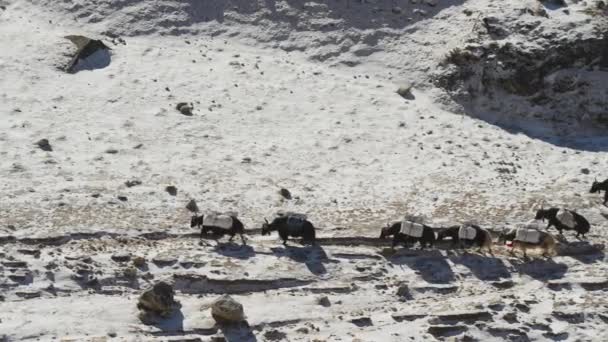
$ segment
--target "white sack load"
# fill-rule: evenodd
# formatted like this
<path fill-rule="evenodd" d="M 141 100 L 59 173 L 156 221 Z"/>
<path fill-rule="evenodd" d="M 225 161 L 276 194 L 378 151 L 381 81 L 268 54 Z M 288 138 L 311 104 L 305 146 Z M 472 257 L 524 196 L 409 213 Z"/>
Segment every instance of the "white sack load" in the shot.
<path fill-rule="evenodd" d="M 572 213 L 568 210 L 564 209 L 560 209 L 557 214 L 556 217 L 558 221 L 559 221 L 566 226 L 572 228 L 572 229 L 576 226 L 576 222 Z"/>
<path fill-rule="evenodd" d="M 525 242 L 534 244 L 538 244 L 540 241 L 540 236 L 541 232 L 535 229 L 523 229 L 521 228 L 516 230 L 516 235 L 514 240 L 517 241 Z"/>
<path fill-rule="evenodd" d="M 476 237 L 477 232 L 475 228 L 469 225 L 463 225 L 459 228 L 458 235 L 459 239 L 470 240 L 474 240 Z"/>
<path fill-rule="evenodd" d="M 417 238 L 421 238 L 423 235 L 424 230 L 424 226 L 422 224 L 416 223 L 409 221 L 402 221 L 401 226 L 400 233 L 406 235 Z"/>
<path fill-rule="evenodd" d="M 208 214 L 210 215 L 205 215 L 203 219 L 203 226 L 210 226 L 222 228 L 226 229 L 230 229 L 232 226 L 233 220 L 231 216 L 220 214 Z"/>
<path fill-rule="evenodd" d="M 525 229 L 540 230 L 542 227 L 542 223 L 537 220 L 531 220 L 525 223 L 517 225 L 519 229 Z"/>

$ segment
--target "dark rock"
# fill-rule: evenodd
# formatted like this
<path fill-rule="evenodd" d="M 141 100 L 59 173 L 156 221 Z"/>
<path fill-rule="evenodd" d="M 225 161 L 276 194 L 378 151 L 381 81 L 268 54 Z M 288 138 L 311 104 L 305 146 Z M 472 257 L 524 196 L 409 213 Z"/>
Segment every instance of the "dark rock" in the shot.
<path fill-rule="evenodd" d="M 286 199 L 290 200 L 292 199 L 292 195 L 291 195 L 290 191 L 284 188 L 281 188 L 280 191 L 281 196 L 282 196 Z"/>
<path fill-rule="evenodd" d="M 274 330 L 269 330 L 264 333 L 264 338 L 269 341 L 284 341 L 287 339 L 287 335 L 284 333 L 278 330 L 272 329 Z"/>
<path fill-rule="evenodd" d="M 413 297 L 407 284 L 403 284 L 399 286 L 396 295 L 402 299 L 412 299 Z"/>
<path fill-rule="evenodd" d="M 436 314 L 433 320 L 437 323 L 450 322 L 463 322 L 472 323 L 480 321 L 487 321 L 492 320 L 492 315 L 490 312 L 481 310 L 482 311 L 472 311 L 454 312 L 450 312 L 446 313 Z"/>
<path fill-rule="evenodd" d="M 372 320 L 368 317 L 360 317 L 362 318 L 351 319 L 349 322 L 359 327 L 366 327 L 371 326 L 373 325 Z"/>
<path fill-rule="evenodd" d="M 49 152 L 53 151 L 52 147 L 49 142 L 48 139 L 40 139 L 36 144 L 38 147 L 44 151 L 48 151 Z"/>
<path fill-rule="evenodd" d="M 139 180 L 128 180 L 130 181 L 126 181 L 125 184 L 128 188 L 140 185 L 143 183 Z"/>
<path fill-rule="evenodd" d="M 469 329 L 463 325 L 433 325 L 428 327 L 427 332 L 436 337 L 443 337 L 457 335 L 467 331 Z"/>
<path fill-rule="evenodd" d="M 92 194 L 91 197 L 95 198 L 99 198 L 101 195 L 98 193 L 94 193 L 96 194 Z"/>
<path fill-rule="evenodd" d="M 113 261 L 120 262 L 126 262 L 130 260 L 131 259 L 131 255 L 128 253 L 121 253 L 119 254 L 115 254 L 111 256 L 111 258 Z"/>
<path fill-rule="evenodd" d="M 193 115 L 192 110 L 193 112 L 194 107 L 192 103 L 181 102 L 177 104 L 176 109 L 181 113 L 184 115 L 188 116 L 192 116 Z"/>
<path fill-rule="evenodd" d="M 330 307 L 331 305 L 331 303 L 328 297 L 327 296 L 323 296 L 317 299 L 317 304 L 318 304 L 324 307 Z"/>
<path fill-rule="evenodd" d="M 505 313 L 502 318 L 507 322 L 509 323 L 513 323 L 518 322 L 517 314 L 514 312 L 507 312 L 509 313 Z"/>
<path fill-rule="evenodd" d="M 567 312 L 555 311 L 551 314 L 557 319 L 563 321 L 565 321 L 572 324 L 577 324 L 585 322 L 585 313 L 581 312 Z"/>
<path fill-rule="evenodd" d="M 146 260 L 145 258 L 140 256 L 135 256 L 137 257 L 133 257 L 133 261 L 132 261 L 134 266 L 138 267 L 142 267 L 146 265 Z"/>
<path fill-rule="evenodd" d="M 118 150 L 117 149 L 109 148 L 111 149 L 107 149 L 105 152 L 105 153 L 110 154 L 117 154 L 118 152 Z"/>
<path fill-rule="evenodd" d="M 178 306 L 179 308 L 179 303 L 175 301 L 173 288 L 170 284 L 163 282 L 159 282 L 149 289 L 142 293 L 137 304 L 138 309 L 142 311 L 140 317 L 144 323 L 148 324 L 152 321 L 154 321 L 154 316 L 169 317 Z"/>
<path fill-rule="evenodd" d="M 492 285 L 497 288 L 502 289 L 507 289 L 511 288 L 515 285 L 513 281 L 511 280 L 500 280 L 502 281 L 497 281 L 491 282 L 491 286 Z"/>
<path fill-rule="evenodd" d="M 164 190 L 172 196 L 176 196 L 178 191 L 176 187 L 174 186 L 167 186 Z"/>
<path fill-rule="evenodd" d="M 128 199 L 126 196 L 117 196 L 117 198 L 121 201 L 125 202 L 129 200 Z"/>
<path fill-rule="evenodd" d="M 186 206 L 186 208 L 190 211 L 195 213 L 199 212 L 199 209 L 197 205 L 195 200 L 193 199 L 191 200 L 190 200 Z"/>
<path fill-rule="evenodd" d="M 395 321 L 399 322 L 406 321 L 413 321 L 419 319 L 425 318 L 428 316 L 425 314 L 393 314 L 392 317 Z"/>
<path fill-rule="evenodd" d="M 587 168 L 582 168 L 581 171 L 581 173 L 586 175 L 590 174 L 590 170 Z"/>
<path fill-rule="evenodd" d="M 218 324 L 235 323 L 245 321 L 245 316 L 243 306 L 238 302 L 228 295 L 224 295 L 215 301 L 211 307 L 211 312 L 212 316 Z"/>

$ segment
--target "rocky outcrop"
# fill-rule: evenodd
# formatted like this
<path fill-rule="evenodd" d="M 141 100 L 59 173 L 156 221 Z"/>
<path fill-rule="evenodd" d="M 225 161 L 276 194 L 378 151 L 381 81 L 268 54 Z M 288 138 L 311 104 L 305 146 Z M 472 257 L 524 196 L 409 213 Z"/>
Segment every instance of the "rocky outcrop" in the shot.
<path fill-rule="evenodd" d="M 167 318 L 171 316 L 178 307 L 179 309 L 179 303 L 174 298 L 174 291 L 172 286 L 164 282 L 159 282 L 150 289 L 146 290 L 140 297 L 137 306 L 140 311 L 140 318 L 144 324 L 149 324 L 163 318 Z"/>
<path fill-rule="evenodd" d="M 608 123 L 608 113 L 604 110 L 608 101 L 600 90 L 608 79 L 608 23 L 605 16 L 588 14 L 588 18 L 567 21 L 558 17 L 548 17 L 542 6 L 532 9 L 526 8 L 497 16 L 487 16 L 482 18 L 475 36 L 462 46 L 452 50 L 446 55 L 441 67 L 431 78 L 435 85 L 448 91 L 450 97 L 463 107 L 465 112 L 482 118 L 486 115 L 502 114 L 510 126 L 515 124 L 512 118 L 540 119 L 548 126 L 559 126 L 562 122 L 570 125 L 574 123 L 582 128 L 606 127 Z M 569 127 L 563 134 L 572 133 L 577 127 Z M 577 13 L 585 10 L 577 8 Z M 502 33 L 496 34 L 499 27 Z"/>
<path fill-rule="evenodd" d="M 215 301 L 211 307 L 211 312 L 212 316 L 218 324 L 237 323 L 245 321 L 245 316 L 243 306 L 238 302 L 228 295 L 224 295 Z"/>

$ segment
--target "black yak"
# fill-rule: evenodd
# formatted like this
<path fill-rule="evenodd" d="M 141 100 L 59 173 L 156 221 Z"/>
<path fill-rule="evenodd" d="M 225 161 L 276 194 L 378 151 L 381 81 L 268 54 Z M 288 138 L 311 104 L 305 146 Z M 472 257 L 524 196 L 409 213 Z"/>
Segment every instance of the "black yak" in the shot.
<path fill-rule="evenodd" d="M 602 182 L 598 182 L 595 179 L 590 190 L 590 193 L 601 193 L 601 191 L 604 191 L 604 198 L 603 205 L 607 205 L 605 204 L 608 203 L 608 179 L 607 179 Z"/>
<path fill-rule="evenodd" d="M 262 235 L 268 235 L 273 231 L 278 231 L 279 236 L 283 241 L 283 245 L 286 245 L 289 237 L 301 237 L 303 242 L 309 242 L 314 246 L 316 239 L 315 232 L 315 228 L 312 223 L 302 216 L 285 215 L 277 217 L 271 222 L 265 219 L 265 222 L 262 227 Z"/>
<path fill-rule="evenodd" d="M 590 231 L 590 223 L 581 215 L 571 210 L 557 208 L 553 207 L 548 209 L 541 209 L 537 211 L 535 218 L 537 220 L 548 220 L 548 224 L 546 230 L 553 226 L 557 229 L 560 235 L 562 235 L 564 230 L 573 230 L 577 232 L 576 236 L 578 239 L 581 234 L 584 239 L 586 233 Z"/>
<path fill-rule="evenodd" d="M 409 235 L 402 232 L 402 222 L 398 222 L 381 229 L 380 239 L 384 239 L 393 235 L 392 248 L 393 248 L 400 243 L 404 244 L 405 246 L 419 242 L 422 248 L 425 248 L 427 245 L 431 247 L 433 246 L 436 239 L 433 229 L 428 226 L 407 221 L 406 222 L 416 226 L 411 226 L 418 232 L 414 233 L 410 232 Z"/>
<path fill-rule="evenodd" d="M 244 224 L 234 215 L 225 214 L 221 215 L 217 214 L 212 214 L 210 215 L 199 215 L 201 216 L 194 215 L 191 219 L 191 227 L 197 227 L 201 228 L 200 235 L 201 240 L 204 235 L 209 235 L 210 231 L 214 237 L 220 238 L 226 235 L 230 235 L 229 241 L 232 241 L 235 235 L 239 233 L 243 244 L 247 244 L 244 235 Z"/>

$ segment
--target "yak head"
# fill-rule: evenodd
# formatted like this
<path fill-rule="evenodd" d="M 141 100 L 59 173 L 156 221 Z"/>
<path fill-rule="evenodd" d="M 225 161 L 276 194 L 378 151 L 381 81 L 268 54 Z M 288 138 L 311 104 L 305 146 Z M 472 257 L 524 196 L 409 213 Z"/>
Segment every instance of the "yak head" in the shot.
<path fill-rule="evenodd" d="M 262 235 L 269 235 L 271 231 L 270 226 L 270 224 L 266 218 L 264 218 L 265 223 L 263 223 L 262 228 Z"/>
<path fill-rule="evenodd" d="M 590 190 L 590 193 L 596 193 L 600 191 L 601 189 L 601 183 L 597 182 L 597 179 L 595 179 Z"/>
<path fill-rule="evenodd" d="M 196 226 L 198 225 L 202 225 L 203 220 L 203 216 L 201 215 L 202 216 L 193 215 L 191 218 L 191 228 Z"/>
<path fill-rule="evenodd" d="M 544 209 L 540 209 L 536 212 L 535 219 L 536 220 L 542 220 L 544 221 L 546 217 L 546 211 Z"/>
<path fill-rule="evenodd" d="M 390 232 L 390 225 L 391 224 L 387 223 L 386 227 L 382 228 L 381 230 L 380 239 L 384 239 L 392 235 Z"/>

